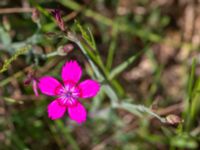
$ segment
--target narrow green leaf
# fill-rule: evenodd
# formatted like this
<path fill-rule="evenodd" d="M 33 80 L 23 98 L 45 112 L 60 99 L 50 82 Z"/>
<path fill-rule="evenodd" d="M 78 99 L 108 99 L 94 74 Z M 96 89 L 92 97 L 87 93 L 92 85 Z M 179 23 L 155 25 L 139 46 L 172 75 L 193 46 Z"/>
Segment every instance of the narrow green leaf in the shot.
<path fill-rule="evenodd" d="M 194 91 L 194 94 L 191 95 L 193 95 L 191 99 L 191 104 L 190 119 L 191 121 L 189 122 L 193 122 L 194 121 L 197 116 L 198 118 L 198 115 L 200 111 L 200 94 L 199 92 L 195 92 L 195 91 L 199 91 L 200 89 L 200 78 L 199 78 L 196 83 Z"/>
<path fill-rule="evenodd" d="M 91 47 L 94 51 L 96 49 L 96 45 L 95 44 L 94 39 L 90 30 L 88 29 L 89 30 L 85 30 L 83 26 L 81 26 L 81 24 L 77 21 L 75 21 L 75 24 L 78 28 L 81 33 L 83 38 L 87 43 L 90 47 L 91 45 Z"/>
<path fill-rule="evenodd" d="M 109 47 L 108 51 L 108 55 L 106 65 L 107 69 L 110 70 L 112 66 L 114 56 L 116 48 L 117 42 L 118 37 L 117 39 L 117 37 L 118 33 L 117 35 L 118 31 L 118 23 L 115 23 L 114 27 L 112 31 L 112 39 L 111 37 L 112 40 Z"/>
<path fill-rule="evenodd" d="M 186 102 L 186 106 L 185 110 L 184 115 L 186 122 L 185 124 L 186 126 L 187 131 L 189 131 L 191 127 L 191 126 L 193 123 L 194 114 L 195 110 L 194 102 L 192 101 L 198 101 L 194 99 L 198 98 L 198 95 L 200 94 L 195 94 L 194 92 L 195 90 L 193 89 L 199 89 L 195 87 L 196 85 L 198 88 L 198 81 L 197 81 L 195 86 L 195 80 L 194 82 L 195 76 L 196 61 L 197 60 L 193 59 L 192 64 L 191 72 L 189 76 L 188 83 L 188 87 L 187 91 L 188 95 L 188 98 Z"/>
<path fill-rule="evenodd" d="M 112 70 L 109 76 L 109 80 L 111 80 L 121 73 L 122 72 L 131 64 L 140 56 L 143 51 L 138 52 L 136 55 L 134 55 L 132 56 L 122 63 L 116 67 Z"/>
<path fill-rule="evenodd" d="M 189 100 L 191 98 L 192 94 L 193 87 L 194 83 L 194 79 L 195 75 L 194 77 L 195 73 L 196 63 L 196 59 L 193 59 L 192 62 L 192 66 L 191 71 L 188 82 L 188 92 Z"/>

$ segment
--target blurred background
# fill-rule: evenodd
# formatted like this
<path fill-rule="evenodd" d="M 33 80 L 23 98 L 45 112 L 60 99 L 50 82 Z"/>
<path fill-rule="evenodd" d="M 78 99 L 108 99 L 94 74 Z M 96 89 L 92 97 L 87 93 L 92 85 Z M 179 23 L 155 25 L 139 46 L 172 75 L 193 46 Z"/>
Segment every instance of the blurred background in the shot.
<path fill-rule="evenodd" d="M 200 120 L 199 116 L 200 104 L 200 82 L 199 78 L 200 70 L 199 66 L 200 60 L 200 0 L 194 0 L 47 0 L 43 1 L 37 0 L 0 0 L 0 7 L 0 109 L 0 150 L 53 150 L 57 149 L 64 150 L 148 150 L 200 149 Z M 46 75 L 52 75 L 60 80 L 60 70 L 66 60 L 77 59 L 84 70 L 82 79 L 95 78 L 94 71 L 78 45 L 69 39 L 64 38 L 61 23 L 53 17 L 52 11 L 55 9 L 59 10 L 64 22 L 66 31 L 70 30 L 77 33 L 80 25 L 93 35 L 97 50 L 103 62 L 103 68 L 111 77 L 110 82 L 114 88 L 114 94 L 118 96 L 120 103 L 127 102 L 133 105 L 114 108 L 111 104 L 113 93 L 108 91 L 103 88 L 96 98 L 81 101 L 88 111 L 88 120 L 83 124 L 79 125 L 69 119 L 67 114 L 61 119 L 53 121 L 48 118 L 46 107 L 54 98 L 43 95 L 39 92 L 39 96 L 35 96 L 32 86 L 34 79 Z M 163 118 L 164 122 L 151 115 L 151 111 Z M 67 51 L 62 51 L 63 46 L 68 47 Z M 134 111 L 135 106 L 140 106 Z M 76 21 L 80 23 L 78 28 Z M 143 106 L 149 110 L 143 110 Z"/>

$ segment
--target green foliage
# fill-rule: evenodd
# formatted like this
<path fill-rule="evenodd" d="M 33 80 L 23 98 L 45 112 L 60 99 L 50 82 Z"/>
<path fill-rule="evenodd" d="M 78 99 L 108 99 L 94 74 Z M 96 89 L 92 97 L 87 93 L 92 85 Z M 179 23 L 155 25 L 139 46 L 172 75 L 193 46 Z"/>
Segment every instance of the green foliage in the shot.
<path fill-rule="evenodd" d="M 93 35 L 92 34 L 90 30 L 88 30 L 90 29 L 86 30 L 82 27 L 78 21 L 74 22 L 76 23 L 76 25 L 81 33 L 82 36 L 89 46 L 92 46 L 90 47 L 94 50 L 96 50 L 96 46 Z"/>
<path fill-rule="evenodd" d="M 192 64 L 191 71 L 188 82 L 188 98 L 187 105 L 185 114 L 186 122 L 186 129 L 189 130 L 193 125 L 196 117 L 199 115 L 200 111 L 200 91 L 200 79 L 199 77 L 195 78 L 196 62 L 196 60 L 193 60 Z"/>
<path fill-rule="evenodd" d="M 0 48 L 1 62 L 0 75 L 0 143 L 2 138 L 4 143 L 0 145 L 0 149 L 59 149 L 64 150 L 69 149 L 104 149 L 129 150 L 136 149 L 140 150 L 147 149 L 171 150 L 180 149 L 198 149 L 200 141 L 199 137 L 200 131 L 198 122 L 200 110 L 200 79 L 198 75 L 198 67 L 199 61 L 194 59 L 192 63 L 190 61 L 191 57 L 199 55 L 198 48 L 191 43 L 180 42 L 182 35 L 174 40 L 182 29 L 174 25 L 179 24 L 177 15 L 171 14 L 171 6 L 166 0 L 167 5 L 163 5 L 161 9 L 159 1 L 138 0 L 134 1 L 118 1 L 98 0 L 87 3 L 87 1 L 79 2 L 71 0 L 50 1 L 28 0 L 27 4 L 38 9 L 40 15 L 37 23 L 31 20 L 30 10 L 22 8 L 23 13 L 10 13 L 15 19 L 10 23 L 10 27 L 0 26 Z M 67 115 L 61 119 L 54 121 L 50 120 L 46 110 L 49 103 L 52 99 L 41 94 L 37 97 L 33 95 L 32 85 L 24 86 L 23 82 L 30 75 L 29 71 L 34 73 L 35 80 L 44 75 L 52 75 L 58 77 L 59 70 L 65 61 L 77 58 L 83 68 L 83 78 L 87 78 L 88 75 L 101 83 L 101 90 L 98 96 L 83 102 L 88 111 L 88 117 L 86 123 L 78 125 L 68 119 Z M 60 31 L 51 13 L 53 8 L 59 8 L 66 26 L 66 32 Z M 70 54 L 59 50 L 69 43 L 74 45 L 74 49 Z M 175 116 L 171 122 L 179 116 L 181 121 L 174 124 L 168 121 L 167 116 Z M 193 50 L 194 54 L 186 56 L 187 51 Z M 5 5 L 2 9 L 8 7 L 0 1 L 0 6 Z M 9 53 L 10 59 L 3 60 Z M 183 73 L 179 74 L 182 70 L 190 70 Z M 23 29 L 26 24 L 29 31 Z M 19 6 L 13 2 L 11 6 Z M 23 20 L 23 27 L 20 25 Z M 11 4 L 8 0 L 7 4 Z"/>

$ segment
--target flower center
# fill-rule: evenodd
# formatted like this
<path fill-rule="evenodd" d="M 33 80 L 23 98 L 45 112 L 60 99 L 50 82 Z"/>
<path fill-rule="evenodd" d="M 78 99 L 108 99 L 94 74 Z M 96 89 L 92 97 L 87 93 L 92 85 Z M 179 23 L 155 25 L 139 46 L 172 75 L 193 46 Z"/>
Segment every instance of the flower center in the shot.
<path fill-rule="evenodd" d="M 72 97 L 72 95 L 73 97 L 72 92 L 67 92 L 65 96 L 68 97 Z"/>
<path fill-rule="evenodd" d="M 78 101 L 77 100 L 80 94 L 80 92 L 78 88 L 77 88 L 75 84 L 71 83 L 65 83 L 65 86 L 60 90 L 59 95 L 58 101 L 61 105 L 68 106 L 72 106 L 76 105 Z"/>

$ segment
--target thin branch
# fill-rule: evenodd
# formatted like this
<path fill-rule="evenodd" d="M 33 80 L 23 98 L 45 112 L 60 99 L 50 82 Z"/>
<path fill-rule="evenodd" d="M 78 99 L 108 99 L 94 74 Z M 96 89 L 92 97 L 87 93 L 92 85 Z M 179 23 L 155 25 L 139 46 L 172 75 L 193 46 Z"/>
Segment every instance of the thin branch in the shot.
<path fill-rule="evenodd" d="M 26 7 L 28 8 L 1 8 L 0 10 L 0 14 L 5 14 L 18 13 L 30 13 L 36 8 L 30 8 Z M 54 9 L 48 9 L 46 10 L 50 10 L 50 11 Z"/>
<path fill-rule="evenodd" d="M 34 8 L 1 8 L 0 10 L 0 14 L 4 14 L 17 13 L 27 13 L 32 12 Z"/>

